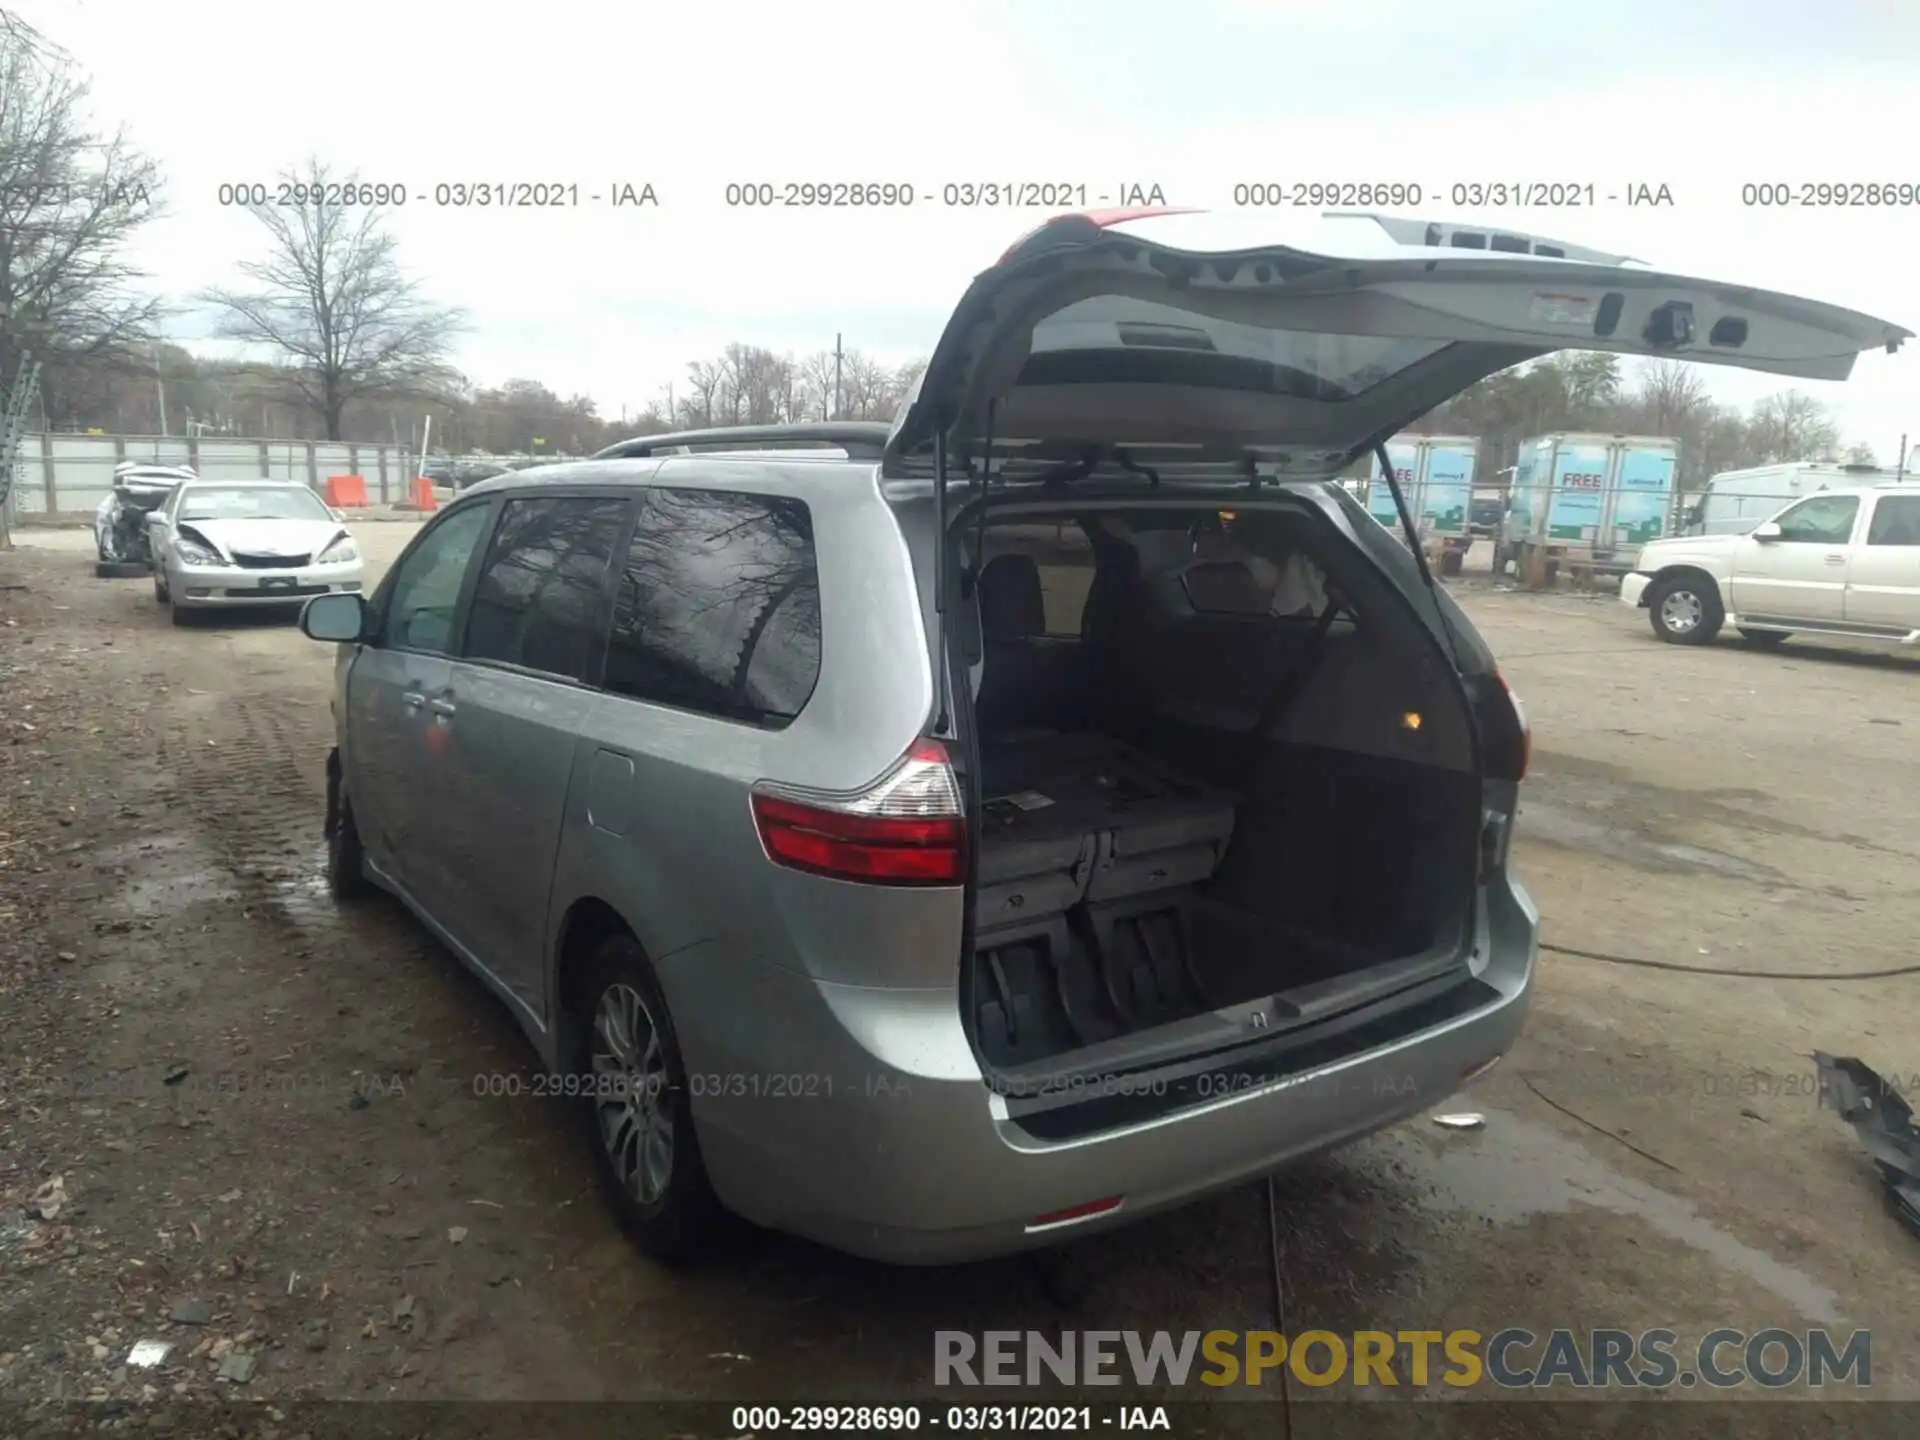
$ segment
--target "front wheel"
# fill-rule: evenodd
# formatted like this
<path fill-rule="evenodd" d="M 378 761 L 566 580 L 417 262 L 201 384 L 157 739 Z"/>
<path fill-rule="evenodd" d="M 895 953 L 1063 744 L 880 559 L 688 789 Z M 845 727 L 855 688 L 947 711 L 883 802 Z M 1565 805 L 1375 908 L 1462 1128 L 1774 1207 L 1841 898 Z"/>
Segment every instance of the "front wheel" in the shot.
<path fill-rule="evenodd" d="M 337 901 L 351 902 L 362 898 L 373 888 L 365 873 L 364 851 L 351 805 L 342 795 L 338 801 L 338 812 L 331 816 L 327 834 L 326 878 L 329 891 Z"/>
<path fill-rule="evenodd" d="M 724 1215 L 704 1169 L 689 1103 L 688 1079 L 664 996 L 638 942 L 624 932 L 604 939 L 590 960 L 575 1056 L 596 1163 L 624 1227 L 640 1247 L 661 1260 L 693 1260 L 710 1248 Z"/>
<path fill-rule="evenodd" d="M 1657 637 L 1668 643 L 1702 645 L 1712 642 L 1724 623 L 1725 613 L 1716 586 L 1704 578 L 1684 575 L 1656 583 L 1648 599 L 1650 622 Z"/>

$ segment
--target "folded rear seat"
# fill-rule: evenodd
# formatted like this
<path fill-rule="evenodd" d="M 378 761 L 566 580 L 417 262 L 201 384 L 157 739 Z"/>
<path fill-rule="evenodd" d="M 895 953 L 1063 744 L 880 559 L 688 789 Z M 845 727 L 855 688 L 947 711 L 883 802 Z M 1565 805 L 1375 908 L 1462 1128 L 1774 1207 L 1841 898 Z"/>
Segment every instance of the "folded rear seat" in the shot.
<path fill-rule="evenodd" d="M 1196 1012 L 1206 1005 L 1191 971 L 1190 911 L 1194 888 L 1211 877 L 1233 832 L 1235 796 L 1191 780 L 1150 756 L 1105 735 L 1029 733 L 983 746 L 983 817 L 976 927 L 976 1002 L 983 1047 L 999 1063 L 1016 1063 L 1027 1054 L 1046 1054 Z"/>

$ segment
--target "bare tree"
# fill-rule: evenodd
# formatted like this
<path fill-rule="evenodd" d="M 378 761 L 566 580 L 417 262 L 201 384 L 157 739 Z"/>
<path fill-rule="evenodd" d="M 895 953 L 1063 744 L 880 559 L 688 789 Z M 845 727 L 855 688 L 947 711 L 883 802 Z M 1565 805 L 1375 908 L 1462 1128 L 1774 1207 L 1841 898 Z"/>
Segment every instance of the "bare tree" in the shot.
<path fill-rule="evenodd" d="M 160 302 L 138 290 L 142 274 L 125 256 L 135 233 L 158 213 L 160 182 L 156 165 L 129 145 L 122 131 L 106 139 L 88 127 L 84 103 L 88 92 L 64 57 L 23 29 L 9 11 L 0 13 L 0 108 L 0 397 L 9 394 L 32 359 L 53 372 L 81 360 L 120 357 L 152 334 Z"/>
<path fill-rule="evenodd" d="M 1831 456 L 1838 448 L 1839 432 L 1825 405 L 1804 392 L 1790 390 L 1765 397 L 1754 406 L 1747 431 L 1758 463 L 1821 459 Z"/>
<path fill-rule="evenodd" d="M 390 206 L 340 202 L 344 194 L 356 201 L 362 193 L 356 175 L 336 180 L 327 164 L 313 160 L 283 176 L 306 203 L 284 208 L 264 204 L 248 207 L 270 235 L 266 259 L 242 262 L 239 268 L 258 287 L 249 293 L 216 288 L 202 298 L 224 312 L 220 328 L 225 337 L 272 349 L 286 362 L 289 385 L 301 404 L 320 415 L 328 440 L 342 439 L 342 416 L 350 401 L 379 396 L 434 395 L 452 379 L 447 353 L 466 322 L 461 311 L 426 302 L 398 265 L 395 239 L 386 227 Z"/>
<path fill-rule="evenodd" d="M 65 61 L 68 57 L 64 49 L 50 41 L 15 11 L 0 7 L 0 50 L 17 50 L 32 55 L 37 55 L 50 60 Z"/>

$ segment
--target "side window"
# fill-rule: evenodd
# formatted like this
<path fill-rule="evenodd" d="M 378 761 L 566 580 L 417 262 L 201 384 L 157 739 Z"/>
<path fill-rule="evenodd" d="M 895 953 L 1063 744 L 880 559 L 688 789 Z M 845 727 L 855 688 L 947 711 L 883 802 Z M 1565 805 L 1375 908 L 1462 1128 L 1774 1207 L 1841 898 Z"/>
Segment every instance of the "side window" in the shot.
<path fill-rule="evenodd" d="M 384 603 L 383 643 L 390 646 L 441 654 L 451 654 L 455 614 L 465 574 L 483 532 L 488 512 L 486 504 L 476 504 L 448 515 L 425 535 L 415 549 L 402 561 Z"/>
<path fill-rule="evenodd" d="M 596 651 L 604 586 L 630 502 L 625 496 L 549 497 L 509 500 L 505 504 L 474 591 L 463 654 L 467 658 L 499 661 L 562 677 L 585 680 Z"/>
<path fill-rule="evenodd" d="M 648 492 L 620 577 L 604 683 L 608 691 L 676 707 L 763 724 L 784 724 L 799 714 L 816 687 L 821 663 L 821 605 L 810 511 L 797 499 L 740 493 L 657 489 Z"/>
<path fill-rule="evenodd" d="M 1807 499 L 1781 515 L 1777 522 L 1781 528 L 1783 541 L 1802 543 L 1846 544 L 1850 539 L 1859 507 L 1859 496 L 1817 495 Z"/>
<path fill-rule="evenodd" d="M 1883 496 L 1878 499 L 1869 527 L 1867 543 L 1872 546 L 1920 546 L 1920 495 L 1904 496 Z"/>

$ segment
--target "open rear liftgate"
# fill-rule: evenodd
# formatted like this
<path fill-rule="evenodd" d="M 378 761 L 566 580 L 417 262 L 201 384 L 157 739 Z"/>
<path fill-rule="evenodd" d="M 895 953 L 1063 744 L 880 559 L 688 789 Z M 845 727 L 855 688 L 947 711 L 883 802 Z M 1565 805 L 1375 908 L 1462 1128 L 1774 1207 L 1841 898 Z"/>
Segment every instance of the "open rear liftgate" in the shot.
<path fill-rule="evenodd" d="M 1195 888 L 1211 877 L 1233 832 L 1235 796 L 1194 781 L 1117 740 L 1095 735 L 1045 734 L 985 745 L 973 997 L 979 1044 L 992 1063 L 1014 1065 L 1198 1013 L 1211 1005 L 1191 960 Z"/>

